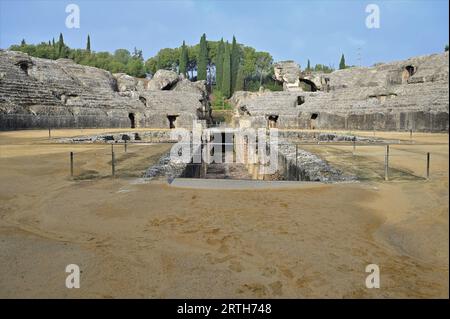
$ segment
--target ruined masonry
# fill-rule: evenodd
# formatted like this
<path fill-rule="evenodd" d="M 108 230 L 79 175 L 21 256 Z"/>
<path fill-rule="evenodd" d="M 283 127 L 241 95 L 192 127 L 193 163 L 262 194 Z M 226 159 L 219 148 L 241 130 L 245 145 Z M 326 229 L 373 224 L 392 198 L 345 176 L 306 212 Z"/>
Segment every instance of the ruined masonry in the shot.
<path fill-rule="evenodd" d="M 68 59 L 51 60 L 30 57 L 25 53 L 0 50 L 0 129 L 4 130 L 29 128 L 92 127 L 122 127 L 126 128 L 143 127 L 165 128 L 190 127 L 194 120 L 210 120 L 210 107 L 204 81 L 191 82 L 170 71 L 159 70 L 151 80 L 133 78 L 125 74 L 115 74 L 93 67 L 79 65 Z"/>
<path fill-rule="evenodd" d="M 377 130 L 398 131 L 402 130 L 429 131 L 433 132 L 448 131 L 449 98 L 448 83 L 449 57 L 447 53 L 412 58 L 408 60 L 377 65 L 369 68 L 355 67 L 335 71 L 328 74 L 313 72 L 300 72 L 298 65 L 291 61 L 275 63 L 274 78 L 283 83 L 284 91 L 278 92 L 263 91 L 257 92 L 236 92 L 231 99 L 235 107 L 234 120 L 237 127 L 264 127 L 322 129 Z"/>
<path fill-rule="evenodd" d="M 449 111 L 448 82 L 449 57 L 447 52 L 378 65 L 369 68 L 355 67 L 335 71 L 329 74 L 301 71 L 299 65 L 292 61 L 279 62 L 274 65 L 274 79 L 283 84 L 284 91 L 236 92 L 230 100 L 234 106 L 233 127 L 275 127 L 289 129 L 328 129 L 413 131 L 448 132 L 448 115 Z M 125 74 L 114 74 L 97 68 L 79 65 L 68 59 L 50 60 L 30 57 L 24 53 L 4 50 L 0 50 L 0 130 L 32 128 L 85 127 L 121 127 L 126 128 L 143 127 L 165 129 L 180 127 L 191 128 L 193 121 L 212 122 L 205 81 L 192 82 L 171 71 L 159 70 L 151 80 L 134 78 Z"/>

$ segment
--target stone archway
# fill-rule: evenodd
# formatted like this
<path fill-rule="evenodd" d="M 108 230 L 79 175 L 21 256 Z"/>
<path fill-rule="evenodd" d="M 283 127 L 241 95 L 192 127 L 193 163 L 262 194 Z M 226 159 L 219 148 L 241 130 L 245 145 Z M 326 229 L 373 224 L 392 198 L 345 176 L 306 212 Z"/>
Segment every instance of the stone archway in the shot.
<path fill-rule="evenodd" d="M 412 65 L 409 65 L 405 66 L 402 72 L 402 83 L 407 83 L 410 77 L 415 74 L 416 70 L 416 68 Z"/>
<path fill-rule="evenodd" d="M 303 90 L 304 91 L 310 92 L 314 92 L 318 91 L 318 89 L 316 85 L 313 81 L 303 78 L 298 80 L 300 81 L 300 86 Z"/>
<path fill-rule="evenodd" d="M 131 128 L 135 128 L 136 127 L 135 118 L 135 114 L 133 113 L 129 113 L 128 117 L 129 117 L 130 122 L 130 126 Z"/>
<path fill-rule="evenodd" d="M 267 124 L 268 128 L 277 128 L 277 123 L 279 116 L 277 115 L 269 115 L 267 118 Z"/>
<path fill-rule="evenodd" d="M 169 123 L 169 128 L 172 129 L 176 128 L 176 120 L 178 116 L 179 115 L 167 115 L 167 116 Z"/>
<path fill-rule="evenodd" d="M 318 113 L 313 113 L 311 114 L 310 123 L 310 129 L 314 130 L 315 129 L 316 129 L 317 124 L 317 120 L 319 115 Z"/>

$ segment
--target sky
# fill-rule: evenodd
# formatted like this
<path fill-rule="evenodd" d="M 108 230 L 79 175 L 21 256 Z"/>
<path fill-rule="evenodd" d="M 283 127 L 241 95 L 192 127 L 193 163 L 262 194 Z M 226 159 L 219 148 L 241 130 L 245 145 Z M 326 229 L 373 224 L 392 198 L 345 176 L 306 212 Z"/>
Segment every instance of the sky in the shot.
<path fill-rule="evenodd" d="M 319 63 L 337 68 L 341 54 L 345 55 L 347 65 L 358 65 L 369 66 L 375 63 L 400 60 L 415 56 L 443 52 L 449 38 L 449 0 L 370 1 L 326 1 L 226 0 L 216 1 L 200 0 L 132 1 L 115 0 L 109 1 L 104 0 L 84 1 L 80 0 L 62 1 L 54 0 L 42 1 L 36 0 L 20 1 L 0 0 L 0 48 L 4 49 L 25 39 L 28 44 L 56 39 L 62 31 L 66 44 L 73 48 L 85 48 L 88 33 L 91 38 L 91 50 L 113 52 L 120 47 L 132 51 L 134 47 L 142 49 L 145 59 L 155 55 L 162 48 L 180 46 L 183 40 L 188 44 L 196 44 L 204 32 L 209 40 L 231 39 L 235 35 L 238 42 L 253 47 L 257 50 L 270 52 L 275 61 L 294 60 L 304 68 L 309 58 L 312 65 Z M 66 28 L 66 6 L 71 3 L 78 5 L 80 12 L 80 28 Z M 365 21 L 372 12 L 365 12 L 368 4 L 376 4 L 379 9 L 379 28 L 368 28 Z"/>

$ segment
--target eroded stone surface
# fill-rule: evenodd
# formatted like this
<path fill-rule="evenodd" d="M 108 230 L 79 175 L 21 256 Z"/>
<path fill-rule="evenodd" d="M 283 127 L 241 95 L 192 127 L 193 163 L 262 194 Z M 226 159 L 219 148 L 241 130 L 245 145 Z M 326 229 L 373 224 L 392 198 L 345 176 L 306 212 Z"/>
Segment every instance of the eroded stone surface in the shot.
<path fill-rule="evenodd" d="M 275 92 L 236 92 L 230 100 L 235 106 L 235 122 L 241 126 L 292 128 L 319 129 L 400 130 L 429 131 L 448 131 L 448 114 L 449 110 L 448 87 L 448 52 L 413 58 L 407 60 L 378 65 L 370 68 L 362 68 L 358 67 L 335 71 L 329 74 L 307 74 L 302 79 L 313 82 L 316 92 L 291 91 Z"/>
<path fill-rule="evenodd" d="M 205 87 L 200 83 L 187 84 L 174 72 L 161 70 L 152 80 L 137 79 L 125 74 L 112 74 L 104 70 L 92 67 L 79 65 L 68 59 L 50 60 L 31 57 L 21 52 L 0 50 L 0 129 L 76 127 L 152 127 L 156 128 L 191 127 L 194 120 L 210 120 L 210 110 Z M 180 87 L 175 90 L 175 85 L 180 81 Z"/>

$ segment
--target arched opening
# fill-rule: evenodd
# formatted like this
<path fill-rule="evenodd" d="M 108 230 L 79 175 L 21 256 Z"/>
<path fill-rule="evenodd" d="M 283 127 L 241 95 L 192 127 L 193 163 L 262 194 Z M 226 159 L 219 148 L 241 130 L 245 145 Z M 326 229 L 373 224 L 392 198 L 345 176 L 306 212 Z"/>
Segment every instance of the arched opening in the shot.
<path fill-rule="evenodd" d="M 169 128 L 172 129 L 176 128 L 176 124 L 175 123 L 178 116 L 179 115 L 167 115 L 167 116 L 169 123 Z"/>
<path fill-rule="evenodd" d="M 305 101 L 305 97 L 303 96 L 297 96 L 297 106 L 298 106 L 304 103 Z"/>
<path fill-rule="evenodd" d="M 314 130 L 316 127 L 317 123 L 316 123 L 318 118 L 318 114 L 317 113 L 313 113 L 311 114 L 310 123 L 310 129 Z"/>
<path fill-rule="evenodd" d="M 316 85 L 311 81 L 307 79 L 300 79 L 300 85 L 303 90 L 303 91 L 312 92 L 316 92 L 318 90 Z"/>
<path fill-rule="evenodd" d="M 411 65 L 406 65 L 408 66 L 405 66 L 403 71 L 402 74 L 402 83 L 406 83 L 410 77 L 414 75 L 416 71 L 415 67 Z"/>
<path fill-rule="evenodd" d="M 145 98 L 141 96 L 139 96 L 139 100 L 146 106 L 147 101 L 146 98 Z"/>
<path fill-rule="evenodd" d="M 130 120 L 130 124 L 131 128 L 135 128 L 135 114 L 133 113 L 129 113 L 129 115 L 128 116 Z"/>
<path fill-rule="evenodd" d="M 28 75 L 29 64 L 27 62 L 23 61 L 21 63 L 20 61 L 17 65 L 20 67 L 21 71 Z"/>
<path fill-rule="evenodd" d="M 269 115 L 267 119 L 267 124 L 268 128 L 275 128 L 277 127 L 277 123 L 279 116 L 277 115 Z"/>

